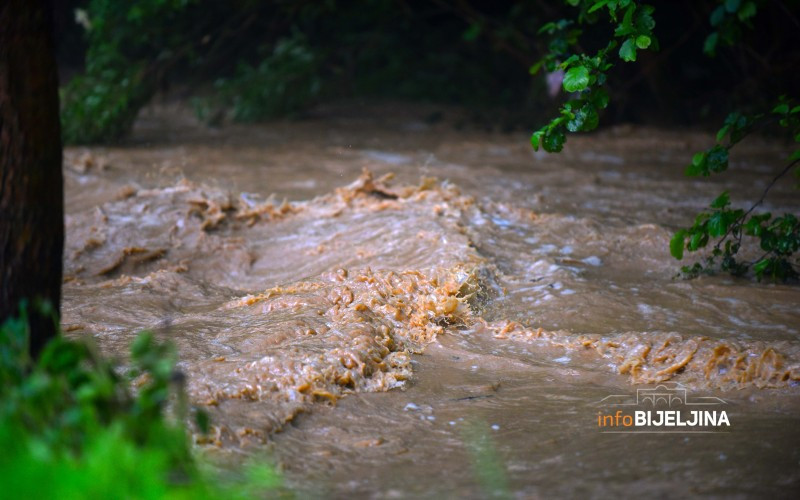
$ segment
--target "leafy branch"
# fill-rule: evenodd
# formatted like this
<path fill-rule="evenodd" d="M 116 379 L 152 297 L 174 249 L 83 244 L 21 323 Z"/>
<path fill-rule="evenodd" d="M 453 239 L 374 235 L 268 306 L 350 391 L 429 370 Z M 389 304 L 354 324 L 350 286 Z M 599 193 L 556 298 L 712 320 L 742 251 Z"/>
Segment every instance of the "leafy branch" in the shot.
<path fill-rule="evenodd" d="M 718 239 L 709 256 L 691 266 L 684 266 L 681 271 L 690 278 L 701 273 L 714 271 L 720 258 L 720 268 L 735 275 L 742 275 L 752 269 L 758 280 L 768 277 L 774 280 L 786 280 L 800 276 L 790 257 L 800 249 L 800 222 L 795 215 L 789 214 L 773 218 L 770 212 L 753 215 L 757 207 L 761 206 L 774 185 L 800 162 L 800 148 L 789 156 L 786 164 L 766 186 L 758 200 L 752 204 L 748 210 L 731 209 L 729 195 L 725 191 L 710 204 L 712 211 L 699 213 L 691 227 L 677 231 L 670 242 L 671 255 L 681 261 L 685 250 L 695 252 L 705 247 L 711 239 Z M 685 173 L 690 176 L 706 176 L 727 170 L 728 165 L 728 152 L 736 144 L 753 131 L 757 121 L 763 119 L 763 115 L 746 116 L 736 112 L 730 114 L 717 135 L 718 144 L 703 152 L 695 154 Z M 772 112 L 780 126 L 786 128 L 793 134 L 795 142 L 800 142 L 800 105 L 793 106 L 792 101 L 783 96 Z M 737 260 L 736 256 L 741 248 L 744 235 L 756 238 L 764 254 L 752 261 Z M 720 144 L 727 137 L 729 142 L 725 145 Z"/>
<path fill-rule="evenodd" d="M 591 131 L 598 126 L 600 111 L 608 106 L 609 97 L 604 88 L 608 73 L 618 59 L 624 62 L 636 62 L 638 50 L 658 50 L 658 42 L 652 32 L 655 26 L 654 7 L 631 0 L 564 0 L 568 4 L 579 9 L 574 19 L 563 19 L 545 24 L 540 28 L 539 33 L 550 37 L 547 54 L 530 68 L 533 75 L 543 69 L 550 73 L 562 74 L 562 88 L 572 96 L 560 107 L 558 116 L 532 134 L 531 143 L 535 150 L 542 148 L 549 153 L 563 150 L 567 132 Z M 743 275 L 752 269 L 758 279 L 786 280 L 800 275 L 792 256 L 800 247 L 800 221 L 792 214 L 773 217 L 771 213 L 754 214 L 776 183 L 800 162 L 800 149 L 789 156 L 785 166 L 766 187 L 758 200 L 746 210 L 732 208 L 729 194 L 725 191 L 711 203 L 709 209 L 698 214 L 692 226 L 676 232 L 670 243 L 670 253 L 678 260 L 683 259 L 684 251 L 697 252 L 716 240 L 709 254 L 703 261 L 681 269 L 689 277 L 720 268 L 735 275 Z M 800 106 L 783 96 L 769 114 L 748 115 L 738 112 L 728 115 L 717 135 L 715 145 L 694 155 L 685 172 L 689 176 L 708 176 L 728 170 L 730 150 L 748 135 L 777 123 L 791 134 L 796 142 L 800 142 Z M 712 58 L 719 48 L 733 46 L 741 40 L 745 28 L 753 29 L 753 19 L 764 4 L 764 0 L 719 0 L 708 16 L 711 29 L 703 45 L 703 52 Z M 586 54 L 579 44 L 584 25 L 596 23 L 604 17 L 615 27 L 613 33 L 605 46 L 592 55 Z M 757 239 L 763 255 L 750 262 L 737 257 L 745 236 Z M 765 66 L 770 67 L 751 50 L 750 54 Z"/>
<path fill-rule="evenodd" d="M 577 19 L 578 25 L 596 23 L 603 11 L 615 26 L 613 37 L 606 46 L 590 56 L 580 50 L 579 39 L 584 30 L 574 27 L 574 21 L 565 19 L 544 24 L 539 30 L 539 34 L 548 34 L 551 39 L 548 45 L 548 53 L 530 68 L 531 74 L 537 74 L 543 67 L 550 73 L 563 72 L 562 89 L 574 96 L 560 107 L 558 116 L 531 135 L 531 143 L 536 151 L 541 147 L 549 153 L 561 151 L 566 140 L 566 132 L 591 131 L 598 127 L 599 111 L 608 107 L 609 95 L 603 87 L 607 80 L 607 72 L 613 67 L 612 56 L 615 50 L 619 59 L 626 62 L 636 61 L 638 50 L 657 49 L 658 44 L 653 32 L 655 25 L 652 6 L 639 3 L 633 0 L 567 0 L 568 4 L 580 9 Z"/>

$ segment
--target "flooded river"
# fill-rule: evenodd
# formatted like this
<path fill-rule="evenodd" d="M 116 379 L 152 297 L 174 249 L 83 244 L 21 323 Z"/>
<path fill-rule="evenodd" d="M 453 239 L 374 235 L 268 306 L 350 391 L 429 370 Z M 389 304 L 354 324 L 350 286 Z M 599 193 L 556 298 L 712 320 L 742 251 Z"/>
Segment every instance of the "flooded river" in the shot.
<path fill-rule="evenodd" d="M 709 146 L 711 138 L 700 133 L 621 127 L 570 140 L 560 156 L 533 152 L 525 135 L 479 131 L 454 111 L 411 105 L 334 106 L 321 108 L 301 121 L 210 129 L 197 126 L 185 110 L 173 104 L 144 112 L 130 141 L 120 147 L 67 149 L 65 163 L 67 218 L 63 326 L 71 337 L 94 337 L 103 353 L 122 358 L 136 332 L 149 328 L 177 345 L 191 400 L 210 413 L 215 427 L 197 445 L 232 466 L 268 452 L 299 496 L 405 498 L 444 496 L 464 498 L 634 495 L 797 498 L 800 479 L 800 288 L 721 276 L 675 280 L 678 264 L 667 253 L 670 235 L 726 188 L 739 204 L 757 199 L 786 154 L 780 145 L 758 138 L 735 149 L 730 173 L 713 179 L 686 179 L 681 172 L 693 152 Z M 695 407 L 715 422 L 691 426 L 633 426 L 613 415 L 678 410 L 688 419 Z M 765 207 L 775 213 L 800 210 L 800 201 L 790 179 L 776 186 Z"/>

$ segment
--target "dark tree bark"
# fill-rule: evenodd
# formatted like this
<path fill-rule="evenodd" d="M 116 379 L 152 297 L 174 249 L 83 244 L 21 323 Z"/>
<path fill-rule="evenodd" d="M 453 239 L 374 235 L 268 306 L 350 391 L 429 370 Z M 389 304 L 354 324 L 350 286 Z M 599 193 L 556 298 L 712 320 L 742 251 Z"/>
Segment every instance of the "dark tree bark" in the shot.
<path fill-rule="evenodd" d="M 47 301 L 59 312 L 61 290 L 63 242 L 64 238 L 62 152 L 59 112 L 57 71 L 54 55 L 50 6 L 48 0 L 0 0 L 0 323 L 17 314 L 20 301 L 25 298 L 32 304 L 38 301 Z M 47 340 L 56 334 L 57 329 L 52 318 L 31 307 L 29 311 L 31 330 L 31 353 L 36 356 Z"/>

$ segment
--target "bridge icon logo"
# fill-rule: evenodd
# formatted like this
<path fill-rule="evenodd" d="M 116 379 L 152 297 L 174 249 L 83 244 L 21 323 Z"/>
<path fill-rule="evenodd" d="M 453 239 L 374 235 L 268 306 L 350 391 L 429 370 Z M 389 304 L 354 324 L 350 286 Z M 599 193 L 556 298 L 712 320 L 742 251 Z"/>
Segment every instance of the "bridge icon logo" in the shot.
<path fill-rule="evenodd" d="M 660 383 L 654 387 L 636 389 L 636 395 L 616 394 L 607 396 L 598 403 L 602 405 L 627 406 L 649 406 L 653 407 L 664 406 L 671 408 L 675 405 L 694 406 L 723 405 L 728 403 L 722 399 L 712 396 L 702 396 L 694 397 L 690 396 L 686 387 L 676 382 Z"/>

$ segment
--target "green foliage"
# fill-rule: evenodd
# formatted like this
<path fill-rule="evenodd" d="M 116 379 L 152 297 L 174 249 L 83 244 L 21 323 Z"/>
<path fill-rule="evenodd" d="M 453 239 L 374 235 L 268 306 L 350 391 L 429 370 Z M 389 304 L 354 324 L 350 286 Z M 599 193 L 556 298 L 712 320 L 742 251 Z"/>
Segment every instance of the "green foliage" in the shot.
<path fill-rule="evenodd" d="M 700 262 L 681 268 L 682 272 L 689 276 L 696 276 L 701 273 L 711 272 L 719 265 L 720 269 L 735 275 L 743 275 L 751 269 L 759 280 L 766 278 L 776 281 L 798 277 L 798 272 L 790 257 L 800 249 L 800 222 L 792 213 L 773 218 L 771 213 L 751 215 L 743 210 L 729 208 L 728 194 L 724 193 L 709 206 L 714 210 L 700 213 L 690 228 L 677 231 L 670 242 L 670 249 L 672 256 L 679 260 L 683 258 L 684 248 L 692 253 L 703 248 L 713 239 L 719 239 L 709 254 Z M 755 260 L 745 261 L 737 258 L 744 236 L 756 239 L 763 254 Z"/>
<path fill-rule="evenodd" d="M 192 0 L 88 0 L 78 16 L 88 43 L 85 70 L 62 89 L 62 123 L 66 143 L 109 142 L 128 134 L 140 108 L 159 91 L 169 89 L 170 83 L 177 82 L 183 91 L 196 92 L 195 109 L 202 119 L 214 125 L 226 116 L 249 122 L 294 114 L 315 102 L 319 96 L 334 97 L 371 96 L 466 104 L 475 109 L 514 105 L 518 110 L 520 95 L 532 94 L 531 81 L 514 60 L 525 59 L 538 10 L 535 6 L 520 2 L 487 9 L 466 19 L 463 5 L 430 5 L 405 10 L 393 0 L 302 2 L 275 2 Z"/>
<path fill-rule="evenodd" d="M 657 50 L 658 43 L 653 33 L 655 24 L 653 7 L 631 0 L 565 0 L 566 4 L 579 8 L 574 19 L 564 19 L 544 24 L 538 32 L 550 37 L 547 54 L 530 68 L 533 75 L 545 67 L 549 72 L 564 71 L 563 87 L 572 97 L 561 106 L 558 116 L 531 135 L 531 144 L 537 151 L 540 146 L 547 152 L 558 152 L 563 149 L 567 132 L 591 131 L 598 126 L 599 112 L 608 105 L 608 95 L 603 89 L 609 71 L 614 65 L 611 55 L 616 48 L 619 59 L 626 62 L 636 61 L 639 50 Z M 800 149 L 795 149 L 788 157 L 788 164 L 771 182 L 758 201 L 747 210 L 732 208 L 728 193 L 723 193 L 710 204 L 709 209 L 700 213 L 691 227 L 678 230 L 670 241 L 670 254 L 680 261 L 686 252 L 698 252 L 715 241 L 709 255 L 700 262 L 681 268 L 686 275 L 692 276 L 718 268 L 736 275 L 746 274 L 751 269 L 758 279 L 784 280 L 799 277 L 793 257 L 798 250 L 798 218 L 790 214 L 772 218 L 772 214 L 753 214 L 775 182 L 800 161 Z M 800 142 L 800 106 L 782 96 L 770 114 L 747 115 L 739 112 L 730 113 L 716 136 L 717 144 L 694 155 L 685 172 L 688 176 L 709 176 L 728 170 L 730 150 L 754 130 L 776 122 L 790 133 L 796 142 Z M 720 44 L 727 46 L 734 45 L 742 36 L 742 26 L 751 27 L 761 1 L 721 0 L 710 14 L 711 32 L 704 44 L 705 53 L 712 56 Z M 578 26 L 596 23 L 604 16 L 615 29 L 605 46 L 592 55 L 581 52 L 579 41 L 583 31 Z M 752 262 L 737 258 L 745 237 L 756 239 L 763 254 Z M 800 168 L 794 171 L 800 178 Z"/>
<path fill-rule="evenodd" d="M 231 108 L 234 120 L 242 122 L 255 122 L 278 116 L 290 115 L 308 106 L 310 101 L 320 93 L 321 85 L 317 59 L 311 49 L 305 36 L 296 31 L 292 36 L 279 40 L 270 54 L 264 57 L 258 65 L 240 64 L 235 76 L 229 79 L 219 79 L 215 86 L 218 91 L 216 99 L 203 105 L 199 114 L 202 119 L 210 107 Z"/>
<path fill-rule="evenodd" d="M 549 35 L 548 51 L 545 56 L 531 67 L 530 72 L 535 75 L 543 67 L 552 72 L 559 70 L 564 71 L 562 87 L 574 97 L 561 106 L 558 116 L 531 135 L 531 143 L 536 151 L 541 147 L 548 152 L 561 152 L 566 139 L 566 132 L 593 131 L 598 125 L 600 111 L 608 106 L 608 94 L 603 87 L 607 80 L 607 73 L 614 65 L 611 54 L 619 47 L 617 54 L 620 60 L 627 62 L 636 61 L 638 50 L 657 49 L 657 41 L 653 32 L 655 25 L 652 6 L 629 0 L 567 0 L 568 4 L 579 8 L 577 25 L 597 23 L 603 12 L 615 27 L 613 38 L 593 55 L 572 52 L 579 49 L 579 40 L 584 31 L 580 28 L 574 28 L 575 21 L 565 19 L 545 24 L 540 28 L 539 33 Z"/>
<path fill-rule="evenodd" d="M 742 37 L 742 26 L 752 29 L 753 27 L 751 20 L 757 14 L 759 2 L 755 1 L 727 0 L 719 0 L 719 4 L 710 14 L 709 21 L 713 29 L 704 42 L 703 51 L 710 56 L 715 56 L 719 45 L 732 46 Z"/>
<path fill-rule="evenodd" d="M 696 153 L 692 158 L 691 164 L 686 168 L 685 173 L 688 176 L 697 176 L 701 175 L 706 177 L 714 173 L 718 173 L 727 169 L 728 165 L 728 148 L 716 145 L 711 148 L 703 152 Z"/>
<path fill-rule="evenodd" d="M 262 493 L 278 486 L 277 476 L 267 474 L 263 468 L 257 471 L 259 482 L 246 481 L 247 488 L 230 488 L 215 483 L 199 467 L 192 455 L 184 420 L 187 412 L 179 377 L 174 370 L 175 352 L 169 345 L 156 343 L 151 333 L 140 334 L 132 348 L 132 367 L 125 378 L 120 375 L 88 345 L 58 336 L 49 342 L 37 361 L 28 356 L 28 323 L 24 306 L 19 317 L 7 320 L 0 328 L 0 445 L 4 449 L 0 459 L 0 476 L 4 495 L 10 498 L 203 498 L 222 497 L 247 498 L 256 486 Z M 128 386 L 134 378 L 138 389 L 133 394 Z M 208 421 L 197 411 L 199 421 Z"/>
<path fill-rule="evenodd" d="M 747 210 L 730 208 L 729 193 L 724 192 L 710 204 L 711 211 L 700 212 L 691 228 L 677 230 L 670 242 L 671 255 L 681 261 L 685 250 L 695 252 L 705 247 L 712 240 L 717 240 L 709 255 L 700 262 L 682 268 L 682 272 L 689 276 L 695 276 L 702 272 L 711 272 L 719 265 L 720 269 L 740 276 L 752 269 L 757 279 L 785 280 L 799 277 L 798 271 L 791 258 L 800 248 L 800 223 L 795 215 L 789 214 L 773 218 L 771 213 L 754 214 L 754 210 L 762 203 L 771 187 L 800 161 L 800 150 L 795 150 L 788 158 L 788 163 L 766 188 L 760 199 Z M 726 170 L 728 166 L 728 152 L 761 122 L 765 125 L 777 120 L 778 125 L 788 130 L 796 142 L 800 142 L 800 107 L 783 95 L 769 117 L 765 115 L 746 116 L 738 112 L 730 113 L 716 136 L 718 144 L 704 152 L 695 154 L 685 173 L 691 176 L 706 176 Z M 756 240 L 763 254 L 755 260 L 745 261 L 736 258 L 745 236 Z"/>
<path fill-rule="evenodd" d="M 588 67 L 579 65 L 571 68 L 565 73 L 563 80 L 563 86 L 566 91 L 571 93 L 581 91 L 587 88 L 590 81 Z"/>
<path fill-rule="evenodd" d="M 118 54 L 106 54 L 106 59 L 93 59 L 86 74 L 75 78 L 61 90 L 62 109 L 61 114 L 63 139 L 66 143 L 75 144 L 117 140 L 123 137 L 131 128 L 140 108 L 146 103 L 153 92 L 143 80 L 144 69 L 141 64 L 125 65 Z M 104 69 L 98 70 L 95 65 L 99 65 Z"/>
<path fill-rule="evenodd" d="M 185 13 L 195 0 L 139 0 L 135 2 L 123 3 L 116 0 L 89 0 L 85 11 L 78 11 L 89 43 L 84 74 L 74 77 L 61 91 L 63 140 L 67 143 L 86 143 L 116 141 L 129 131 L 140 109 L 155 93 L 157 81 L 162 72 L 186 51 L 183 30 L 187 23 Z"/>

